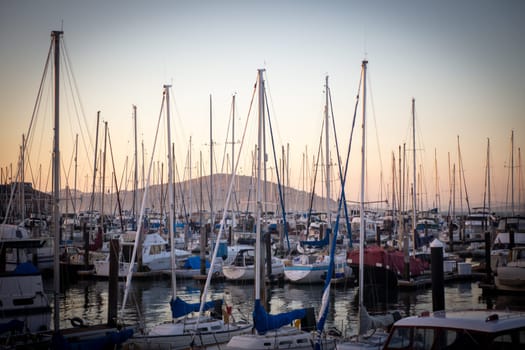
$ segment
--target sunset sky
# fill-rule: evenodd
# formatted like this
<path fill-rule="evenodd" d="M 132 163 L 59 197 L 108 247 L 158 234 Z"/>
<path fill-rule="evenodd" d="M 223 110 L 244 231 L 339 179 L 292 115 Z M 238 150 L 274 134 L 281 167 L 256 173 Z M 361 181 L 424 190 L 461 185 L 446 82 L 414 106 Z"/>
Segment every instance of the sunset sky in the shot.
<path fill-rule="evenodd" d="M 427 207 L 435 206 L 436 182 L 435 155 L 442 208 L 447 208 L 449 200 L 449 161 L 458 168 L 458 137 L 470 206 L 482 206 L 489 139 L 492 202 L 502 204 L 510 199 L 511 134 L 514 130 L 515 201 L 524 200 L 520 153 L 525 141 L 525 1 L 436 1 L 397 0 L 374 1 L 133 1 L 70 0 L 22 1 L 2 0 L 0 4 L 0 161 L 3 182 L 11 166 L 15 170 L 23 133 L 27 134 L 50 43 L 50 31 L 62 29 L 73 81 L 63 83 L 61 139 L 63 171 L 71 175 L 74 136 L 79 133 L 79 190 L 86 190 L 92 174 L 96 116 L 101 110 L 101 119 L 108 122 L 119 180 L 128 156 L 128 172 L 133 154 L 132 106 L 137 105 L 139 145 L 144 141 L 146 164 L 151 154 L 164 84 L 172 84 L 172 128 L 181 178 L 191 136 L 193 177 L 198 174 L 197 164 L 202 151 L 204 172 L 209 173 L 210 93 L 213 101 L 213 134 L 218 172 L 222 164 L 232 97 L 236 93 L 236 139 L 240 141 L 258 69 L 264 67 L 276 148 L 289 145 L 291 186 L 302 189 L 303 156 L 307 149 L 309 166 L 316 155 L 323 121 L 325 78 L 328 74 L 340 151 L 346 153 L 363 58 L 368 60 L 367 123 L 367 198 L 378 200 L 381 170 L 383 174 L 383 193 L 391 190 L 392 152 L 398 160 L 398 148 L 404 144 L 412 154 L 411 99 L 415 98 L 417 163 Z M 41 187 L 50 191 L 49 173 L 52 133 L 52 91 L 48 83 L 40 103 L 39 116 L 30 144 L 30 166 L 33 176 L 26 172 L 26 181 L 41 182 Z M 353 137 L 347 198 L 358 200 L 361 140 L 359 131 Z M 240 173 L 250 175 L 252 158 L 247 154 L 240 163 Z M 76 108 L 67 93 L 75 83 L 82 108 Z M 248 140 L 244 151 L 253 150 L 254 140 Z M 163 162 L 165 150 L 156 157 Z M 37 180 L 40 166 L 43 180 Z M 66 66 L 61 75 L 67 79 Z M 332 160 L 336 160 L 332 144 Z"/>

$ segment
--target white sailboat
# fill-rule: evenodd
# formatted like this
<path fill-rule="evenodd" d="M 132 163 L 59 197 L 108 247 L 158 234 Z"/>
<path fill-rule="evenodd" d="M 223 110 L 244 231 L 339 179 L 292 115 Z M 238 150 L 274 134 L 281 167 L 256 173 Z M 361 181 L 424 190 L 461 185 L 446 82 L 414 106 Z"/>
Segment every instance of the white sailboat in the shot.
<path fill-rule="evenodd" d="M 263 74 L 265 69 L 259 69 L 257 83 L 259 91 L 258 132 L 257 153 L 257 176 L 256 199 L 257 204 L 255 257 L 255 299 L 253 315 L 255 332 L 251 334 L 246 334 L 233 337 L 227 344 L 226 349 L 249 349 L 253 350 L 264 349 L 289 349 L 300 350 L 312 349 L 314 333 L 290 326 L 293 320 L 304 318 L 307 313 L 306 309 L 295 310 L 277 315 L 268 314 L 264 307 L 264 301 L 261 297 L 262 278 L 264 274 L 264 262 L 262 250 L 261 227 L 262 201 L 261 181 L 263 136 L 265 117 L 265 94 Z M 335 348 L 335 341 L 323 339 L 323 349 L 331 349 Z"/>
<path fill-rule="evenodd" d="M 337 350 L 370 349 L 382 349 L 388 337 L 388 333 L 383 328 L 394 323 L 400 314 L 396 313 L 379 317 L 370 317 L 364 304 L 364 255 L 365 227 L 361 224 L 359 235 L 359 283 L 358 306 L 359 310 L 358 331 L 358 335 L 350 340 L 341 342 L 337 344 Z M 362 129 L 362 144 L 361 151 L 362 155 L 361 170 L 360 210 L 360 221 L 364 222 L 365 180 L 366 146 L 366 72 L 368 61 L 363 59 L 362 66 L 362 91 L 363 103 L 362 112 L 363 116 Z M 373 329 L 373 334 L 366 337 L 366 333 Z"/>
<path fill-rule="evenodd" d="M 233 261 L 229 264 L 222 267 L 222 271 L 226 279 L 232 281 L 254 281 L 255 275 L 255 259 L 256 255 L 254 246 L 250 246 L 239 250 Z M 271 257 L 272 272 L 268 279 L 273 280 L 282 279 L 284 275 L 285 266 L 282 260 L 274 256 Z"/>
<path fill-rule="evenodd" d="M 330 261 L 330 256 L 327 250 L 323 248 L 327 246 L 330 241 L 329 236 L 333 234 L 331 228 L 328 228 L 332 220 L 330 216 L 331 211 L 328 204 L 330 195 L 330 161 L 329 143 L 328 139 L 330 126 L 329 119 L 329 95 L 328 76 L 326 76 L 325 89 L 326 98 L 325 111 L 325 140 L 326 148 L 325 152 L 326 162 L 326 195 L 325 208 L 327 216 L 325 230 L 325 239 L 320 241 L 303 241 L 299 244 L 306 245 L 319 245 L 321 248 L 313 249 L 313 252 L 309 255 L 304 248 L 304 253 L 286 262 L 284 271 L 285 279 L 293 283 L 301 284 L 324 283 L 329 269 Z M 335 258 L 335 264 L 336 278 L 342 280 L 350 278 L 352 270 L 348 265 L 346 261 L 346 251 L 337 254 Z"/>
<path fill-rule="evenodd" d="M 44 331 L 49 329 L 51 318 L 51 309 L 49 301 L 44 289 L 41 272 L 28 260 L 19 261 L 19 263 L 11 270 L 6 270 L 6 266 L 0 266 L 0 330 L 0 342 L 3 344 L 7 342 L 2 337 L 10 330 L 16 330 L 20 332 L 25 329 L 32 333 Z M 18 251 L 31 250 L 35 250 L 40 243 L 38 239 L 26 239 L 24 240 L 16 238 L 17 232 L 24 229 L 15 225 L 0 224 L 0 250 L 5 250 L 16 256 Z M 7 262 L 3 261 L 1 263 L 5 264 Z"/>
<path fill-rule="evenodd" d="M 144 270 L 150 273 L 161 272 L 169 270 L 171 266 L 171 253 L 166 248 L 168 242 L 158 233 L 151 233 L 145 235 L 143 242 L 141 243 L 142 257 L 142 265 Z M 131 257 L 137 235 L 133 230 L 119 236 L 120 243 L 119 245 L 121 250 L 119 256 L 119 278 L 125 278 L 131 266 L 133 273 L 138 274 L 137 262 L 131 262 Z M 103 277 L 108 278 L 110 275 L 110 269 L 109 252 L 104 259 L 100 259 L 93 262 L 94 266 L 94 275 L 97 277 Z M 191 256 L 190 252 L 184 250 L 173 248 L 177 261 L 182 262 Z"/>
<path fill-rule="evenodd" d="M 229 323 L 220 318 L 221 314 L 204 315 L 200 312 L 197 316 L 192 316 L 192 312 L 203 311 L 199 309 L 221 309 L 222 301 L 210 301 L 201 307 L 201 303 L 191 304 L 177 297 L 176 270 L 177 266 L 175 254 L 175 249 L 171 249 L 171 267 L 172 297 L 170 304 L 172 312 L 172 320 L 153 326 L 150 330 L 144 330 L 142 334 L 136 334 L 129 342 L 129 346 L 135 345 L 143 349 L 186 349 L 191 345 L 202 347 L 224 343 L 228 341 L 233 335 L 251 331 L 251 325 L 245 322 Z M 170 85 L 164 85 L 163 103 L 166 107 L 166 115 L 168 151 L 168 178 L 169 210 L 168 225 L 170 240 L 174 243 L 174 228 L 173 161 L 171 146 L 170 111 Z M 122 305 L 124 309 L 131 281 L 132 272 L 130 268 L 127 278 L 125 298 Z M 143 205 L 145 200 L 146 194 L 143 199 Z M 143 214 L 141 210 L 141 220 Z"/>

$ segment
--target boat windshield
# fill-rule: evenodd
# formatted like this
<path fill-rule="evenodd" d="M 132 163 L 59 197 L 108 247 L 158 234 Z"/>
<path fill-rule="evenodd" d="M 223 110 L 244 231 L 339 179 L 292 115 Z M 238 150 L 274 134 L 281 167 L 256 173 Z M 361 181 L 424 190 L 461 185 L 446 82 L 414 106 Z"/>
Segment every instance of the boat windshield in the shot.
<path fill-rule="evenodd" d="M 400 326 L 394 328 L 384 349 L 411 349 L 420 350 L 443 349 L 459 349 L 463 350 L 468 349 L 522 349 L 525 344 L 525 329 L 517 329 L 494 333 L 489 333 L 457 329 L 440 328 L 418 327 L 404 327 Z"/>

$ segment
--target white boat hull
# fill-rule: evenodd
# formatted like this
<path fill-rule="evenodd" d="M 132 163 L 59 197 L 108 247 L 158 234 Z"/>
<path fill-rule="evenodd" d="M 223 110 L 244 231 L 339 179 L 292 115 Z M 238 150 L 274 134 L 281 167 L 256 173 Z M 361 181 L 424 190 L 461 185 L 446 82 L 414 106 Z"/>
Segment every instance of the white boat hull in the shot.
<path fill-rule="evenodd" d="M 243 266 L 229 265 L 223 265 L 222 271 L 226 279 L 234 281 L 254 281 L 255 279 L 254 265 Z M 272 260 L 272 272 L 270 278 L 275 280 L 284 276 L 285 267 L 282 261 L 274 257 Z"/>
<path fill-rule="evenodd" d="M 305 350 L 312 350 L 315 343 L 315 333 L 306 332 L 290 326 L 285 326 L 273 331 L 270 331 L 263 335 L 255 334 L 249 334 L 233 337 L 223 349 L 234 350 L 248 349 L 255 350 L 280 349 Z M 322 339 L 321 349 L 328 350 L 335 349 L 335 340 L 331 339 Z"/>
<path fill-rule="evenodd" d="M 188 349 L 191 345 L 199 347 L 212 347 L 227 343 L 232 337 L 251 332 L 252 325 L 248 323 L 225 324 L 222 320 L 214 319 L 209 319 L 201 321 L 198 326 L 202 331 L 196 334 L 194 333 L 195 323 L 196 319 L 191 318 L 173 323 L 172 322 L 161 324 L 155 327 L 146 335 L 136 335 L 128 342 L 129 346 L 134 345 L 141 349 L 177 350 Z"/>
<path fill-rule="evenodd" d="M 287 263 L 284 270 L 285 279 L 293 283 L 301 284 L 324 283 L 328 272 L 329 264 L 329 256 L 299 256 L 292 261 Z M 335 259 L 335 266 L 334 270 L 336 275 L 334 279 L 338 280 L 351 277 L 352 269 L 348 266 L 344 255 L 338 255 Z"/>

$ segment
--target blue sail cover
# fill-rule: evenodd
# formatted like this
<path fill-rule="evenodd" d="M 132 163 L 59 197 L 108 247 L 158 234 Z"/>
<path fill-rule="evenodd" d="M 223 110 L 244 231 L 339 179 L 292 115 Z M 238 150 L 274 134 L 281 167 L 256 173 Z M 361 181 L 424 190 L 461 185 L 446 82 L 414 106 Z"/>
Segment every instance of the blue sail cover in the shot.
<path fill-rule="evenodd" d="M 275 315 L 268 314 L 262 305 L 259 299 L 256 299 L 255 302 L 253 314 L 254 326 L 258 333 L 262 335 L 271 330 L 277 329 L 285 325 L 290 324 L 293 320 L 297 319 L 301 319 L 305 317 L 306 313 L 306 309 L 300 309 Z"/>
<path fill-rule="evenodd" d="M 322 240 L 314 241 L 300 241 L 300 244 L 304 246 L 323 247 L 329 244 L 329 236 L 331 232 L 331 231 L 328 227 L 326 230 L 326 233 L 323 239 Z"/>
<path fill-rule="evenodd" d="M 198 312 L 200 308 L 200 303 L 193 303 L 191 304 L 186 302 L 178 297 L 170 301 L 170 305 L 172 313 L 172 318 L 176 318 L 184 316 L 192 312 Z M 215 307 L 216 301 L 212 300 L 213 301 L 205 302 L 203 310 L 205 311 L 211 309 Z"/>
<path fill-rule="evenodd" d="M 187 258 L 184 264 L 183 268 L 188 269 L 200 269 L 201 265 L 201 260 L 200 256 L 191 256 Z M 205 263 L 206 268 L 210 268 L 210 264 L 208 260 L 206 260 Z"/>
<path fill-rule="evenodd" d="M 25 262 L 17 265 L 15 269 L 14 269 L 12 273 L 16 275 L 27 275 L 38 274 L 39 270 L 30 262 Z"/>
<path fill-rule="evenodd" d="M 14 319 L 10 321 L 5 323 L 0 323 L 0 334 L 4 333 L 9 331 L 22 332 L 24 328 L 24 322 L 16 319 Z"/>
<path fill-rule="evenodd" d="M 83 340 L 68 340 L 59 332 L 55 332 L 52 337 L 51 344 L 51 349 L 70 350 L 81 350 L 104 349 L 120 348 L 120 345 L 133 336 L 133 329 L 125 329 L 120 331 L 112 331 L 100 336 Z"/>

